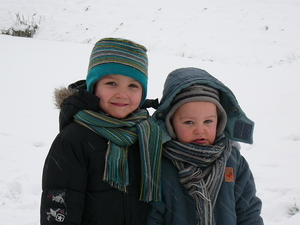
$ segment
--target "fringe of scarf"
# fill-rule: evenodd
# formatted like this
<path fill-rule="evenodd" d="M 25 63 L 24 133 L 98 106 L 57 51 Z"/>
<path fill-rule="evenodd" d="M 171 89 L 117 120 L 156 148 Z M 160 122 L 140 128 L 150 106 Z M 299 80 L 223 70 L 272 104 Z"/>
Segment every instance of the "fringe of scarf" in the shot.
<path fill-rule="evenodd" d="M 154 122 L 148 119 L 148 112 L 145 110 L 138 110 L 129 117 L 121 120 L 106 115 L 102 113 L 89 110 L 81 110 L 74 117 L 74 121 L 88 128 L 97 134 L 109 140 L 106 156 L 105 171 L 104 170 L 103 180 L 107 182 L 113 187 L 126 193 L 128 192 L 129 179 L 128 156 L 128 147 L 137 141 L 139 141 L 141 160 L 141 181 L 140 200 L 145 202 L 161 200 L 161 181 L 160 177 L 161 171 L 162 137 L 162 131 Z"/>
<path fill-rule="evenodd" d="M 215 145 L 201 145 L 186 143 L 181 143 L 177 141 L 171 141 L 164 144 L 164 149 L 163 154 L 172 161 L 175 166 L 179 169 L 179 178 L 181 183 L 192 197 L 195 201 L 196 208 L 199 220 L 201 225 L 210 225 L 214 224 L 213 211 L 217 197 L 219 191 L 223 180 L 225 167 L 231 152 L 231 142 L 224 138 Z"/>

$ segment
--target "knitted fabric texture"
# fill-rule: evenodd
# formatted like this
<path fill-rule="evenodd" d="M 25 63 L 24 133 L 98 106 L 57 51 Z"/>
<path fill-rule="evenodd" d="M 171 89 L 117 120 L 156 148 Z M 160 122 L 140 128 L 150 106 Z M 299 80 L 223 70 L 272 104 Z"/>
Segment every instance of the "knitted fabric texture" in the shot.
<path fill-rule="evenodd" d="M 141 170 L 141 183 L 140 200 L 148 202 L 161 200 L 161 195 L 160 191 L 161 185 L 160 175 L 161 165 L 162 143 L 162 133 L 158 126 L 155 123 L 148 119 L 148 114 L 146 110 L 138 110 L 125 119 L 120 120 L 94 111 L 86 110 L 81 110 L 74 117 L 76 122 L 86 127 L 101 136 L 109 140 L 106 156 L 105 171 L 104 170 L 103 180 L 109 183 L 113 187 L 126 193 L 129 183 L 129 172 L 127 154 L 129 147 L 137 141 L 139 141 L 140 148 Z"/>
<path fill-rule="evenodd" d="M 211 87 L 203 85 L 197 84 L 195 84 L 181 90 L 181 92 L 176 95 L 173 100 L 170 106 L 170 110 L 166 117 L 165 122 L 170 136 L 174 139 L 176 138 L 176 135 L 171 124 L 171 119 L 173 115 L 179 107 L 186 103 L 190 102 L 201 101 L 211 102 L 215 104 L 217 108 L 218 116 L 218 118 L 217 137 L 221 135 L 226 127 L 227 117 L 225 110 L 224 110 L 219 101 L 219 94 L 217 90 Z"/>
<path fill-rule="evenodd" d="M 232 147 L 230 141 L 223 137 L 216 145 L 200 145 L 187 143 L 183 143 L 176 141 L 170 141 L 164 144 L 164 149 L 163 154 L 172 161 L 172 162 L 179 171 L 179 179 L 181 183 L 185 188 L 189 194 L 194 199 L 199 220 L 201 225 L 214 225 L 214 218 L 213 213 L 216 200 L 223 180 L 226 163 L 230 155 Z"/>
<path fill-rule="evenodd" d="M 130 77 L 138 81 L 142 85 L 143 89 L 143 95 L 142 102 L 145 100 L 147 92 L 148 74 L 148 59 L 146 54 L 147 50 L 145 47 L 134 42 L 126 39 L 114 38 L 105 38 L 98 41 L 93 48 L 91 53 L 86 81 L 87 87 L 87 91 L 94 92 L 94 86 L 97 81 L 103 77 L 107 75 L 122 75 Z"/>

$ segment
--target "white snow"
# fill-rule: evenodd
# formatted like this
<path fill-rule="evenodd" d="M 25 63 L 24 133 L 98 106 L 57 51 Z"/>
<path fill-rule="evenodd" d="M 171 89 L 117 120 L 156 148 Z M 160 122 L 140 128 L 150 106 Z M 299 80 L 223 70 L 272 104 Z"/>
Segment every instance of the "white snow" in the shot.
<path fill-rule="evenodd" d="M 215 1 L 197 0 L 146 0 L 142 1 L 130 0 L 93 1 L 89 0 L 14 0 L 10 1 L 0 0 L 0 30 L 6 30 L 15 25 L 16 13 L 29 23 L 34 22 L 39 28 L 33 38 L 24 38 L 0 35 L 0 105 L 0 225 L 39 225 L 39 211 L 41 188 L 41 176 L 44 160 L 52 142 L 58 132 L 58 110 L 54 107 L 52 95 L 55 87 L 65 86 L 80 79 L 85 79 L 90 52 L 95 42 L 104 37 L 119 37 L 132 39 L 148 48 L 149 64 L 149 89 L 148 98 L 160 98 L 165 78 L 169 72 L 177 68 L 192 66 L 206 70 L 231 88 L 248 117 L 255 121 L 254 145 L 242 144 L 241 152 L 249 163 L 256 181 L 258 195 L 263 201 L 262 215 L 266 225 L 300 225 L 300 179 L 299 172 L 300 148 L 300 40 L 300 5 L 298 0 L 250 0 L 246 1 L 230 0 Z"/>

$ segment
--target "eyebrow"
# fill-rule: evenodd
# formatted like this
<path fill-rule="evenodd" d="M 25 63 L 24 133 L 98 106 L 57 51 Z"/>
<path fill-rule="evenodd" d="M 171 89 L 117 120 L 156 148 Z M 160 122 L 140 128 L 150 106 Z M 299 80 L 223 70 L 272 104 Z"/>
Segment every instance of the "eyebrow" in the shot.
<path fill-rule="evenodd" d="M 114 78 L 114 76 L 110 74 L 111 75 L 107 75 L 101 78 Z"/>
<path fill-rule="evenodd" d="M 194 120 L 198 117 L 194 116 L 192 117 L 190 116 L 181 116 L 183 117 L 179 117 L 180 122 L 181 121 L 184 120 Z M 218 116 L 212 115 L 204 118 L 206 119 L 204 120 L 210 119 L 212 119 L 217 118 L 218 120 Z"/>
<path fill-rule="evenodd" d="M 105 76 L 100 78 L 99 81 L 106 79 L 114 79 L 112 75 L 107 75 Z"/>
<path fill-rule="evenodd" d="M 216 115 L 210 115 L 212 116 L 208 116 L 208 118 L 213 117 L 219 117 Z"/>

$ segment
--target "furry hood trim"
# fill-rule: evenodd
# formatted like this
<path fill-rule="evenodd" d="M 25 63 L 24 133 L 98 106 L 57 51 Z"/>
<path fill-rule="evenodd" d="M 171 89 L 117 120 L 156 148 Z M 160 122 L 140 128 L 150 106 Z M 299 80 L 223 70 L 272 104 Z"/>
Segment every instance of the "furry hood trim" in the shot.
<path fill-rule="evenodd" d="M 69 88 L 65 87 L 58 87 L 60 88 L 55 88 L 53 95 L 54 103 L 55 107 L 60 110 L 62 109 L 62 103 L 63 103 L 65 99 L 76 94 L 76 90 L 74 89 Z"/>

